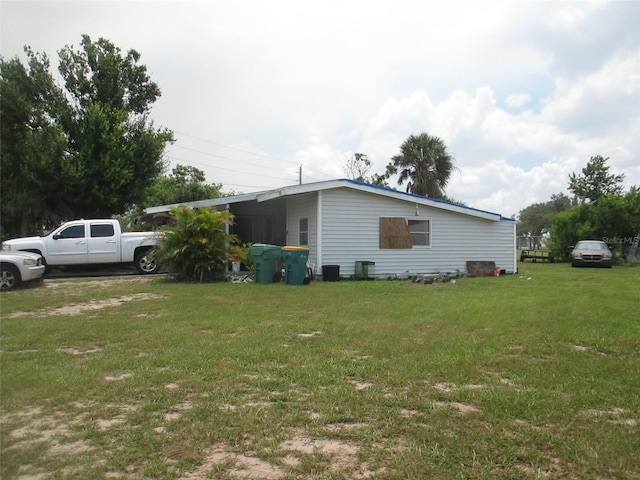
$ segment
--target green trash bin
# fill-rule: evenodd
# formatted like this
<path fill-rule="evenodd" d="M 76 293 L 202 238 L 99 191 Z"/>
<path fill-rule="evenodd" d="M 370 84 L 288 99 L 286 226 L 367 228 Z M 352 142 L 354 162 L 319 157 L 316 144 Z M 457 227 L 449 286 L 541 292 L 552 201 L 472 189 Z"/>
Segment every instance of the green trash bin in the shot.
<path fill-rule="evenodd" d="M 375 262 L 371 261 L 355 261 L 355 278 L 359 280 L 373 280 L 375 272 Z"/>
<path fill-rule="evenodd" d="M 307 271 L 307 263 L 309 255 L 309 248 L 297 246 L 285 246 L 281 248 L 285 272 L 285 284 L 290 285 L 304 285 Z"/>
<path fill-rule="evenodd" d="M 281 258 L 281 247 L 276 245 L 266 244 L 251 244 L 251 252 L 254 262 L 254 280 L 256 283 L 267 284 L 273 283 L 275 274 L 278 273 L 279 266 L 279 262 Z"/>

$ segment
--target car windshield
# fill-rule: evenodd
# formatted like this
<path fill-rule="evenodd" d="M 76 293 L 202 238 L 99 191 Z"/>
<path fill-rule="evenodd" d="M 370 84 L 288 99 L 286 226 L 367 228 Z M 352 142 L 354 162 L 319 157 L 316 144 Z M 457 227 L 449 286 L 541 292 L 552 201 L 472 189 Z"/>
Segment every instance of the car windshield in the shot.
<path fill-rule="evenodd" d="M 56 230 L 62 226 L 64 222 L 62 222 L 56 226 L 52 228 L 47 229 L 44 233 L 43 236 L 48 236 L 50 235 Z"/>
<path fill-rule="evenodd" d="M 608 249 L 607 245 L 605 243 L 599 242 L 579 242 L 575 248 L 577 249 L 586 250 L 604 250 Z"/>

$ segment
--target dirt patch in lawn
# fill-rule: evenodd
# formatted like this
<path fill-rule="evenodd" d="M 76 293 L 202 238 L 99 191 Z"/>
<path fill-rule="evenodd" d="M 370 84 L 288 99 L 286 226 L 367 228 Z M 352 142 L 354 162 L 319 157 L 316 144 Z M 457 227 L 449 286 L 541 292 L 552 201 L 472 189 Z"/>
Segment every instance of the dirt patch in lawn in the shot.
<path fill-rule="evenodd" d="M 118 306 L 128 302 L 164 298 L 162 295 L 143 293 L 128 295 L 107 299 L 83 303 L 71 304 L 60 307 L 43 309 L 32 311 L 23 311 L 13 312 L 5 316 L 5 318 L 13 318 L 25 316 L 35 316 L 40 317 L 65 315 L 70 316 L 79 315 L 88 311 L 100 310 L 105 308 Z"/>
<path fill-rule="evenodd" d="M 80 349 L 75 347 L 68 347 L 64 348 L 60 348 L 56 350 L 61 353 L 65 353 L 71 355 L 82 355 L 102 352 L 104 350 L 101 348 L 97 347 L 89 349 L 83 350 Z"/>
<path fill-rule="evenodd" d="M 13 413 L 5 414 L 0 417 L 0 423 L 3 431 L 7 432 L 8 443 L 4 450 L 5 456 L 13 451 L 22 451 L 30 449 L 37 445 L 41 446 L 39 455 L 48 457 L 76 455 L 92 450 L 91 446 L 83 440 L 75 438 L 70 428 L 76 421 L 75 419 L 70 421 L 62 415 L 54 414 L 43 414 L 40 408 L 29 408 Z M 46 474 L 33 465 L 25 464 L 20 466 L 20 474 L 18 478 L 28 479 L 49 478 Z"/>
<path fill-rule="evenodd" d="M 305 333 L 299 333 L 298 336 L 300 338 L 311 338 L 322 335 L 324 333 L 321 331 L 311 331 L 313 332 Z"/>
<path fill-rule="evenodd" d="M 158 276 L 148 275 L 133 275 L 131 276 L 125 276 L 105 277 L 98 279 L 88 280 L 84 280 L 80 282 L 74 280 L 56 279 L 45 279 L 43 286 L 48 289 L 56 290 L 64 288 L 102 287 L 106 288 L 125 283 L 146 283 L 154 280 Z"/>
<path fill-rule="evenodd" d="M 312 458 L 315 465 L 322 464 L 328 469 L 331 475 L 346 475 L 352 479 L 363 479 L 383 474 L 382 470 L 374 471 L 370 464 L 359 460 L 358 455 L 360 448 L 357 444 L 335 439 L 322 439 L 313 437 L 305 430 L 294 430 L 291 439 L 281 442 L 269 455 L 271 462 L 258 457 L 254 452 L 235 452 L 232 448 L 220 443 L 213 446 L 204 453 L 202 465 L 182 478 L 182 480 L 203 480 L 211 478 L 213 472 L 233 478 L 249 479 L 278 480 L 289 476 Z M 362 425 L 354 426 L 350 424 L 345 429 L 357 428 Z M 334 423 L 329 430 L 340 429 Z"/>
<path fill-rule="evenodd" d="M 610 410 L 605 410 L 591 409 L 583 411 L 582 414 L 594 418 L 603 418 L 609 423 L 619 425 L 633 426 L 634 427 L 640 425 L 640 421 L 636 418 L 631 418 L 633 415 L 629 410 L 617 407 Z"/>
<path fill-rule="evenodd" d="M 373 384 L 368 382 L 361 382 L 353 381 L 349 383 L 353 384 L 355 390 L 360 391 L 366 390 L 373 386 Z"/>
<path fill-rule="evenodd" d="M 436 402 L 436 406 L 443 408 L 450 408 L 458 411 L 459 413 L 464 415 L 479 412 L 477 408 L 471 405 L 458 402 Z"/>

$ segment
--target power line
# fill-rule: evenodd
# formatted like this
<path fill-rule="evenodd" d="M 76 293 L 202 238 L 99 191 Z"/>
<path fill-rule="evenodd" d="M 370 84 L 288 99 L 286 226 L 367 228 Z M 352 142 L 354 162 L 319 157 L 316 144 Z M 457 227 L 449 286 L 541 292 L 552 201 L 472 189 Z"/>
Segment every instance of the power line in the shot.
<path fill-rule="evenodd" d="M 185 132 L 173 131 L 176 133 L 201 141 L 232 150 L 234 150 L 248 154 L 266 158 L 293 164 L 298 164 L 299 162 L 271 156 L 264 154 L 258 153 L 224 144 L 192 135 L 184 133 Z"/>
<path fill-rule="evenodd" d="M 235 162 L 243 163 L 261 168 L 270 169 L 281 171 L 280 168 L 268 165 L 255 163 L 239 159 L 216 154 L 178 145 L 172 145 L 175 147 L 192 152 Z M 267 155 L 257 154 L 247 151 L 241 149 L 237 149 L 233 147 L 226 147 L 242 152 L 259 156 L 266 158 L 278 160 L 297 165 L 300 165 L 300 162 L 295 162 L 268 156 Z M 201 165 L 211 167 L 215 167 L 215 165 L 203 164 L 199 164 Z M 331 178 L 331 176 L 318 171 L 327 178 Z M 308 177 L 318 182 L 319 180 L 313 177 Z M 215 142 L 206 141 L 209 143 L 221 145 Z M 237 171 L 237 170 L 228 169 L 228 170 Z M 223 167 L 217 167 L 215 168 L 225 168 Z"/>
<path fill-rule="evenodd" d="M 181 149 L 205 155 L 222 159 L 241 163 L 245 163 L 249 165 L 277 170 L 281 170 L 279 168 L 263 164 L 259 164 L 250 162 L 243 160 L 228 157 L 203 151 L 190 148 L 178 145 L 174 145 L 173 147 L 181 148 Z"/>
<path fill-rule="evenodd" d="M 230 168 L 217 166 L 180 158 L 172 156 L 167 156 L 168 159 L 183 162 L 197 165 L 212 168 L 229 171 L 246 175 L 251 175 L 276 179 L 283 180 L 283 176 L 276 176 L 244 171 Z"/>
<path fill-rule="evenodd" d="M 172 156 L 167 156 L 169 159 L 210 168 L 225 170 L 246 175 L 258 175 L 262 177 L 277 179 L 281 181 L 286 181 L 286 177 L 290 172 L 283 171 L 283 169 L 266 164 L 260 164 L 244 160 L 229 157 L 175 144 L 174 147 L 199 154 L 222 159 L 233 162 L 241 163 L 256 167 L 273 170 L 287 174 L 283 176 L 277 176 L 260 174 L 249 172 L 239 170 L 180 158 Z M 175 133 L 207 143 L 255 156 L 301 166 L 300 162 L 293 161 L 253 152 L 239 148 L 226 145 L 182 132 L 174 131 Z M 320 180 L 307 174 L 307 178 L 313 181 L 320 181 Z M 258 186 L 238 185 L 234 185 L 255 188 L 264 188 Z M 316 172 L 327 178 L 332 178 L 331 176 L 320 172 Z"/>
<path fill-rule="evenodd" d="M 280 176 L 267 175 L 254 173 L 223 167 L 219 167 L 212 165 L 171 156 L 167 156 L 166 158 L 172 160 L 192 165 L 195 165 L 229 171 L 242 174 L 243 175 L 252 175 L 259 176 L 263 178 L 271 178 L 282 181 L 287 181 L 286 175 Z M 263 185 L 258 186 L 256 185 L 246 185 L 232 184 L 227 182 L 223 182 L 224 185 L 245 187 L 252 188 L 259 188 L 267 190 L 276 187 L 266 187 Z M 315 177 L 305 174 L 305 177 L 310 180 L 318 182 L 320 180 Z M 293 175 L 293 172 L 284 172 Z"/>

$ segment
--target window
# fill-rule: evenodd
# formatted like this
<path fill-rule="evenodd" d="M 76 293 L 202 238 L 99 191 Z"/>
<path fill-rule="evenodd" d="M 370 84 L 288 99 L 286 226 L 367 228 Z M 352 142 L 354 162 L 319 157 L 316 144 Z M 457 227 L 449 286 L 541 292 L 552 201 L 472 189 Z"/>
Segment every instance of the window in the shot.
<path fill-rule="evenodd" d="M 422 220 L 408 219 L 401 217 L 380 217 L 379 222 L 380 227 L 379 234 L 379 249 L 408 249 L 414 246 L 430 246 L 430 220 Z"/>
<path fill-rule="evenodd" d="M 411 237 L 412 245 L 417 246 L 430 246 L 430 220 L 420 220 L 408 219 L 408 226 Z"/>
<path fill-rule="evenodd" d="M 111 237 L 115 235 L 113 224 L 91 224 L 90 228 L 91 232 L 91 238 L 102 237 Z"/>
<path fill-rule="evenodd" d="M 57 234 L 57 238 L 65 239 L 74 238 L 84 238 L 85 234 L 84 225 L 74 225 L 68 227 L 61 231 Z"/>
<path fill-rule="evenodd" d="M 300 218 L 299 221 L 299 240 L 298 244 L 301 245 L 308 245 L 309 240 L 308 223 L 308 218 Z"/>

